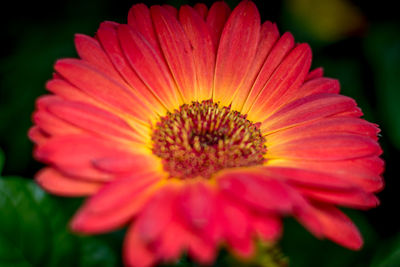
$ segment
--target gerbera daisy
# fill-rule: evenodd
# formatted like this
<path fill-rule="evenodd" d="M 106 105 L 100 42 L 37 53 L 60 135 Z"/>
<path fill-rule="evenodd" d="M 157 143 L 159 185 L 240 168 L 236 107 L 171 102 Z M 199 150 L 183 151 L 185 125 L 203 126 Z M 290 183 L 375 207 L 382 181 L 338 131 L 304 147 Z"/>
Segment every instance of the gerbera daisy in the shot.
<path fill-rule="evenodd" d="M 317 237 L 330 239 L 346 248 L 359 249 L 363 241 L 355 225 L 336 206 L 366 209 L 379 204 L 374 193 L 382 188 L 382 170 L 381 149 L 377 142 L 378 126 L 359 118 L 362 114 L 353 99 L 340 95 L 338 81 L 323 77 L 322 68 L 310 71 L 311 51 L 307 44 L 296 44 L 291 33 L 280 34 L 275 24 L 268 21 L 262 24 L 256 6 L 251 1 L 242 1 L 232 12 L 224 2 L 216 2 L 209 9 L 203 4 L 182 7 L 178 10 L 170 6 L 153 6 L 149 8 L 142 4 L 134 5 L 129 12 L 127 24 L 105 22 L 101 24 L 94 38 L 79 34 L 74 39 L 80 59 L 62 59 L 56 62 L 54 78 L 45 86 L 53 94 L 39 97 L 29 137 L 36 143 L 35 158 L 48 164 L 35 178 L 47 192 L 65 196 L 90 196 L 71 221 L 73 231 L 89 234 L 102 233 L 128 226 L 124 247 L 124 261 L 128 266 L 150 266 L 158 262 L 175 260 L 184 252 L 200 263 L 212 263 L 221 244 L 240 257 L 250 257 L 254 250 L 254 238 L 273 242 L 281 236 L 281 217 L 293 216 Z"/>

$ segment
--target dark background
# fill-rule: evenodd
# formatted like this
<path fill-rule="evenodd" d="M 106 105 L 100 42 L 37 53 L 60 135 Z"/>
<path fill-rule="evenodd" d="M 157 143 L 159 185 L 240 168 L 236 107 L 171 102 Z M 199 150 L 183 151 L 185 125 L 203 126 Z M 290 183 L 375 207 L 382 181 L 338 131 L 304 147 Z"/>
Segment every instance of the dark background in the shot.
<path fill-rule="evenodd" d="M 296 0 L 284 1 L 255 1 L 260 10 L 263 21 L 267 20 L 276 21 L 281 32 L 291 31 L 299 42 L 309 42 L 313 50 L 313 67 L 324 67 L 326 76 L 340 79 L 343 94 L 353 97 L 362 109 L 366 119 L 379 124 L 382 131 L 380 142 L 384 151 L 383 157 L 386 161 L 385 188 L 379 195 L 382 203 L 378 208 L 364 212 L 347 211 L 349 215 L 354 219 L 365 237 L 365 246 L 361 252 L 351 252 L 325 241 L 317 241 L 291 220 L 287 220 L 282 246 L 287 255 L 291 257 L 292 266 L 312 266 L 315 262 L 317 266 L 400 266 L 400 220 L 398 215 L 400 202 L 400 181 L 398 164 L 400 144 L 400 26 L 398 9 L 395 5 L 396 1 Z M 0 20 L 1 30 L 0 69 L 0 147 L 5 155 L 5 167 L 2 175 L 17 175 L 30 179 L 41 166 L 32 159 L 32 145 L 25 135 L 31 125 L 31 115 L 36 97 L 45 94 L 44 83 L 51 78 L 53 64 L 58 58 L 76 57 L 73 42 L 73 33 L 83 33 L 93 36 L 100 22 L 106 20 L 126 22 L 126 13 L 134 2 L 130 1 L 74 1 L 12 1 L 2 4 Z M 184 4 L 194 5 L 196 1 L 144 1 L 147 5 L 168 3 L 177 6 Z M 240 1 L 227 1 L 233 7 Z M 209 7 L 213 1 L 205 1 Z"/>

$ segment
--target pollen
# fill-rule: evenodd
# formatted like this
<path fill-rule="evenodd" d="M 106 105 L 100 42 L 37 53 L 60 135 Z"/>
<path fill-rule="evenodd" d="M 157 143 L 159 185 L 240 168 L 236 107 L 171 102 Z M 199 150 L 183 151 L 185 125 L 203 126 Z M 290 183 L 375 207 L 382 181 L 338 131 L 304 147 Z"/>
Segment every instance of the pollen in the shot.
<path fill-rule="evenodd" d="M 183 179 L 199 177 L 208 179 L 215 173 L 222 169 L 247 166 L 258 165 L 262 164 L 265 160 L 264 156 L 266 152 L 265 139 L 262 135 L 259 128 L 260 123 L 254 123 L 246 119 L 246 116 L 225 106 L 221 107 L 219 103 L 215 103 L 211 100 L 207 100 L 200 102 L 194 102 L 182 105 L 179 109 L 169 113 L 160 119 L 153 129 L 152 140 L 153 143 L 152 152 L 162 159 L 164 168 L 169 174 L 171 178 L 178 178 Z"/>

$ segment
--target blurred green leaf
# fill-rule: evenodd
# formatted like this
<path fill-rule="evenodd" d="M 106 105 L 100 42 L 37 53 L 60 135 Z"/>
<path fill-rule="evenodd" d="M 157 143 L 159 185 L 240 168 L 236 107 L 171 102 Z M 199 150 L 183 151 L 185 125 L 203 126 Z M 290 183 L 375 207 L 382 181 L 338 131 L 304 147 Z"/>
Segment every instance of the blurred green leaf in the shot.
<path fill-rule="evenodd" d="M 0 266 L 12 264 L 10 266 L 15 264 L 23 266 L 28 265 L 38 266 L 43 265 L 46 261 L 45 256 L 50 248 L 49 236 L 47 234 L 46 230 L 48 227 L 47 222 L 40 209 L 30 193 L 27 189 L 26 184 L 22 179 L 8 178 L 4 178 L 0 180 L 0 200 L 1 220 L 2 225 L 0 228 Z"/>
<path fill-rule="evenodd" d="M 378 249 L 372 262 L 371 267 L 396 267 L 400 266 L 400 234 L 399 234 L 389 242 L 381 243 L 378 247 Z"/>
<path fill-rule="evenodd" d="M 105 266 L 118 266 L 120 255 L 110 243 L 106 236 L 90 237 L 83 237 L 72 234 L 68 229 L 68 222 L 73 213 L 81 203 L 81 199 L 65 199 L 48 195 L 31 180 L 15 177 L 0 177 L 0 184 L 0 266 L 66 266 Z"/>
<path fill-rule="evenodd" d="M 385 132 L 397 148 L 400 148 L 400 90 L 400 70 L 399 66 L 400 58 L 400 36 L 398 33 L 399 25 L 389 24 L 383 24 L 381 25 L 375 25 L 371 30 L 365 42 L 366 53 L 372 69 L 373 69 L 375 86 L 377 92 L 378 110 L 381 116 L 386 132 Z"/>
<path fill-rule="evenodd" d="M 120 254 L 117 257 L 111 246 L 104 240 L 98 237 L 86 237 L 81 239 L 82 245 L 82 249 L 81 254 L 82 252 L 81 263 L 80 261 L 81 266 L 90 267 L 110 267 L 117 266 L 118 258 L 121 258 Z"/>

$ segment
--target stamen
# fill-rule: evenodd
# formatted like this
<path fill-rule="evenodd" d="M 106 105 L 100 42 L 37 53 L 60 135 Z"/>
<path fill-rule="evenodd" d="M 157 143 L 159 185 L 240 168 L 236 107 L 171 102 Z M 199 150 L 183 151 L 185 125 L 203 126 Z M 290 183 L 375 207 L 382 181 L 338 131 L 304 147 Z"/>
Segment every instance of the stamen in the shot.
<path fill-rule="evenodd" d="M 214 103 L 211 99 L 200 102 L 194 102 L 182 105 L 179 110 L 169 113 L 156 124 L 152 137 L 153 145 L 153 153 L 163 159 L 164 168 L 172 177 L 184 179 L 197 177 L 210 178 L 213 174 L 222 169 L 236 167 L 250 166 L 262 164 L 265 160 L 264 156 L 266 152 L 265 141 L 261 134 L 258 124 L 253 123 L 246 119 L 246 115 L 243 115 L 236 111 L 232 111 L 229 107 L 220 107 L 218 103 Z"/>

